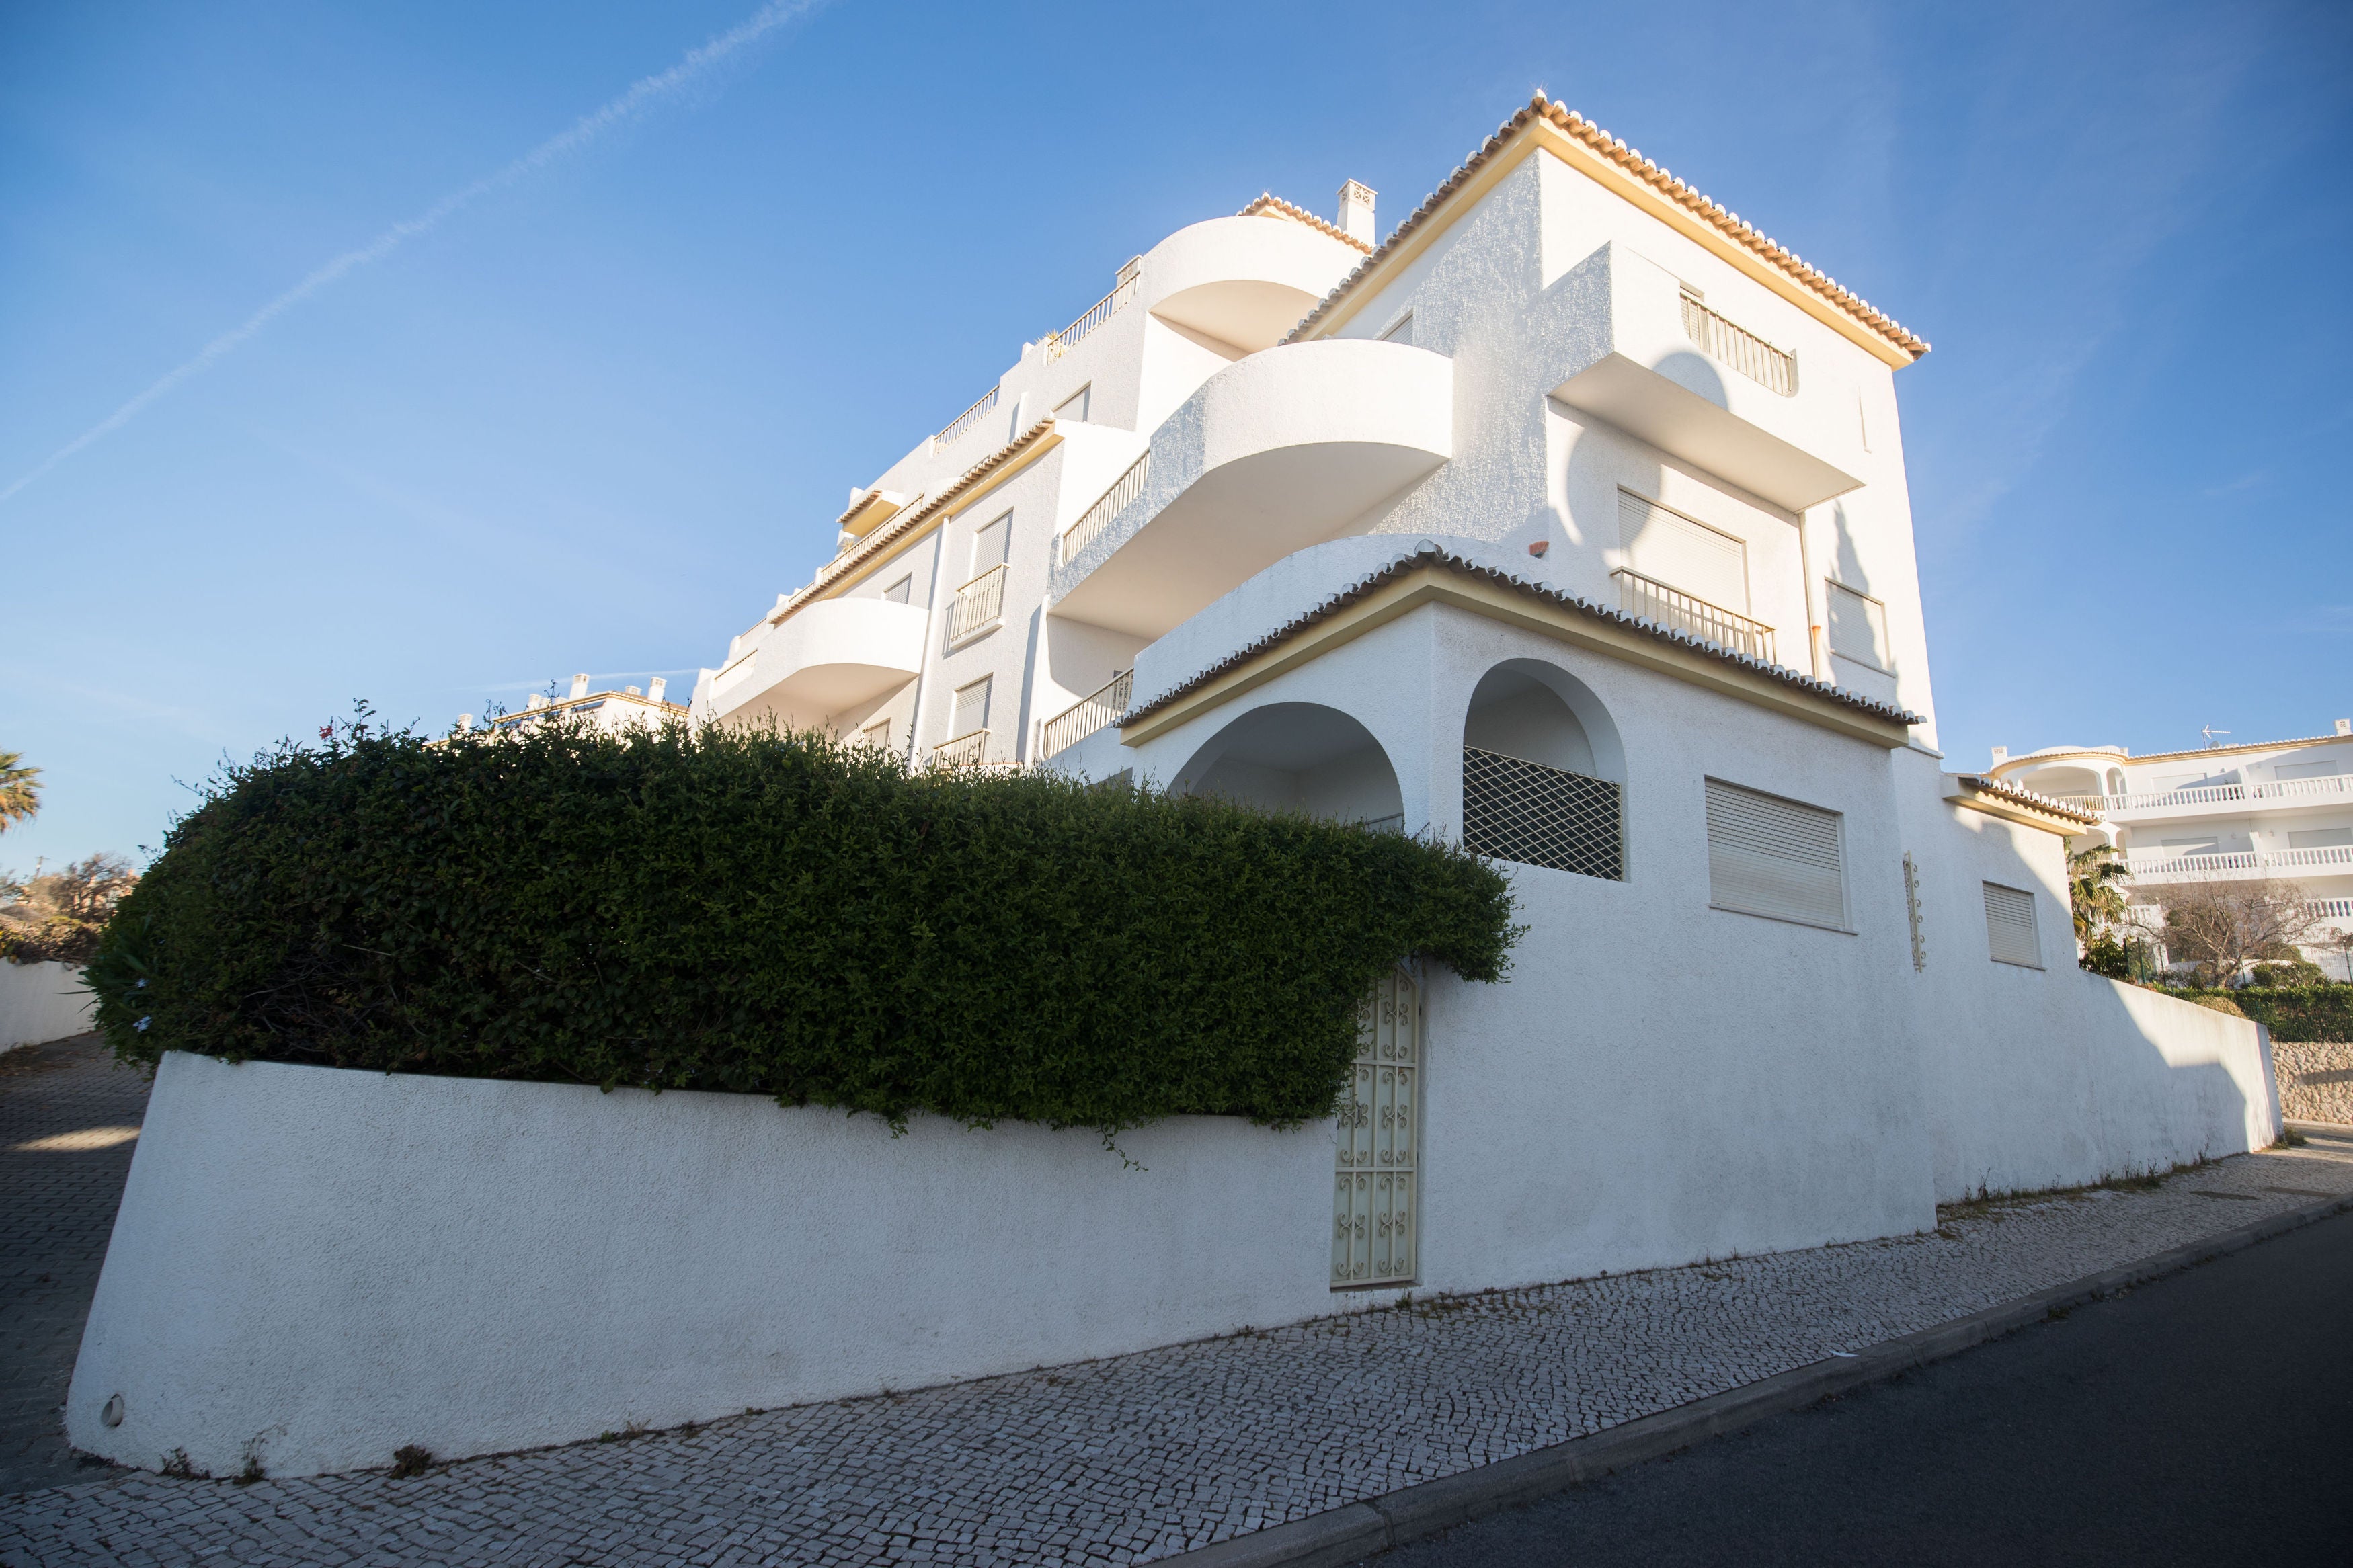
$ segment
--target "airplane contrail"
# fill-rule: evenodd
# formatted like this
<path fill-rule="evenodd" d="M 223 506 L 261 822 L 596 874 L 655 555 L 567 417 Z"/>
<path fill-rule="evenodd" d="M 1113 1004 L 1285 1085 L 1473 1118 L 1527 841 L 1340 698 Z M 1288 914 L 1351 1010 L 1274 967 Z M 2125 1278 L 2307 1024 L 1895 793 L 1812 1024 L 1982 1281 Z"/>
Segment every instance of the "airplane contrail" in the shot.
<path fill-rule="evenodd" d="M 426 233 L 479 198 L 526 177 L 677 90 L 738 49 L 816 7 L 824 0 L 773 0 L 747 20 L 691 51 L 667 70 L 639 79 L 622 93 L 497 171 L 438 200 L 417 216 L 391 226 L 368 244 L 333 258 L 159 379 L 0 492 L 1 504 L 58 465 L 129 422 L 145 407 L 255 335 L 277 316 L 351 271 L 383 258 L 407 240 Z"/>

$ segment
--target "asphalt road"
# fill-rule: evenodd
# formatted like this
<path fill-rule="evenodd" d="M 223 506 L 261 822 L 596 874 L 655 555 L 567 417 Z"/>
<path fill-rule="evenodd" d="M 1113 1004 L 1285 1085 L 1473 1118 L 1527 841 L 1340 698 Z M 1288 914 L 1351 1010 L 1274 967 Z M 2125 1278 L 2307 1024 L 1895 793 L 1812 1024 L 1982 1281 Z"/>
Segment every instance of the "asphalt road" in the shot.
<path fill-rule="evenodd" d="M 2353 1563 L 2353 1214 L 2307 1227 L 2069 1314 L 1928 1368 L 1382 1556 L 1377 1568 L 1588 1568 L 1614 1564 L 2196 1564 Z"/>

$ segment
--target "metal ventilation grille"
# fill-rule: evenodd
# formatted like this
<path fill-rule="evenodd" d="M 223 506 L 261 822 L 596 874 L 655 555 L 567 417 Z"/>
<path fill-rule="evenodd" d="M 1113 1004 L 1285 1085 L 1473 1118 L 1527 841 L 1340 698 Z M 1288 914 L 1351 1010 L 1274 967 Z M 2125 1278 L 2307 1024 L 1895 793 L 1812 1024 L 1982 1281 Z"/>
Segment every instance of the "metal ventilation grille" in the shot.
<path fill-rule="evenodd" d="M 1464 748 L 1464 847 L 1472 852 L 1505 860 L 1609 879 L 1624 879 L 1619 784 L 1481 749 Z"/>

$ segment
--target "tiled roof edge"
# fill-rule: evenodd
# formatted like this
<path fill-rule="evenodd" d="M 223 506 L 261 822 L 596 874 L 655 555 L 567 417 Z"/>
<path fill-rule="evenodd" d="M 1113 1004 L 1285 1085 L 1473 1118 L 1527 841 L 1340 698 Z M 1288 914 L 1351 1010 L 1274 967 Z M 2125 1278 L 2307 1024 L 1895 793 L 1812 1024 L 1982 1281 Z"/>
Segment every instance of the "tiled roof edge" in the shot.
<path fill-rule="evenodd" d="M 1443 551 L 1408 552 L 1212 666 L 1130 710 L 1120 720 L 1122 727 L 1170 704 L 1417 569 L 1434 565 L 1503 586 L 1529 597 L 1565 607 L 1772 678 L 1787 685 L 1873 716 L 1909 727 L 1927 721 L 1921 715 L 1827 684 L 1788 668 L 1760 661 L 1552 587 L 1513 575 Z"/>
<path fill-rule="evenodd" d="M 1963 785 L 2010 803 L 2031 807 L 2047 814 L 2082 822 L 2088 826 L 2097 824 L 2101 819 L 2098 815 L 2065 804 L 2053 797 L 1980 774 L 1965 773 L 1955 775 Z"/>
<path fill-rule="evenodd" d="M 1360 252 L 1370 254 L 1372 246 L 1314 214 L 1270 193 L 1263 193 L 1238 213 L 1239 216 L 1257 216 L 1271 210 L 1313 227 Z"/>
<path fill-rule="evenodd" d="M 1929 343 L 1731 212 L 1596 125 L 1537 92 L 1529 104 L 1513 115 L 1305 317 L 1284 341 L 1292 342 L 1335 307 L 1375 267 L 1434 214 L 1442 204 L 1504 148 L 1513 136 L 1536 119 L 1543 118 L 1694 215 L 1917 359 L 1930 351 Z"/>

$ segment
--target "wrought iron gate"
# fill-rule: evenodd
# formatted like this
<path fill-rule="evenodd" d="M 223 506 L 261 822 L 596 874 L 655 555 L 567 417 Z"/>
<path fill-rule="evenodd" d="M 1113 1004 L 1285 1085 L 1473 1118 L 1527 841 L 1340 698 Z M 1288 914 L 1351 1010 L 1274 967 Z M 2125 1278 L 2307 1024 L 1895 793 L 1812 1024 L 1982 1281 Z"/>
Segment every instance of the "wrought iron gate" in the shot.
<path fill-rule="evenodd" d="M 1380 981 L 1366 1007 L 1350 1085 L 1339 1110 L 1331 1279 L 1335 1289 L 1409 1283 L 1416 1277 L 1419 1088 L 1422 1064 L 1422 1009 L 1417 984 L 1400 970 Z"/>

